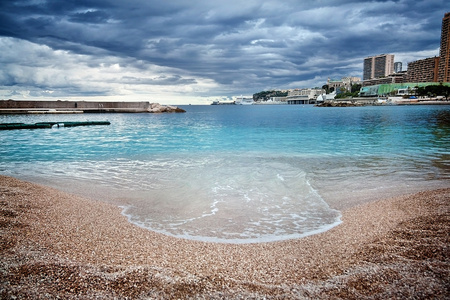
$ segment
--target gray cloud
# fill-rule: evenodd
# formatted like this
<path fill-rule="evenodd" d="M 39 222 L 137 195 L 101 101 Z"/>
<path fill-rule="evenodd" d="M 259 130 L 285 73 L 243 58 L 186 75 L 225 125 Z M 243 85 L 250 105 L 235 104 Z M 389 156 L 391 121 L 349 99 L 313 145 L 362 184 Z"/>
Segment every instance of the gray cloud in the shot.
<path fill-rule="evenodd" d="M 222 3 L 210 1 L 125 1 L 101 0 L 83 1 L 1 1 L 0 6 L 0 72 L 1 86 L 27 90 L 54 90 L 54 93 L 85 96 L 117 93 L 131 96 L 136 87 L 140 93 L 160 95 L 179 90 L 180 94 L 195 96 L 227 96 L 252 93 L 269 88 L 293 88 L 311 85 L 322 86 L 328 77 L 361 76 L 363 57 L 384 53 L 402 53 L 401 58 L 413 57 L 415 52 L 436 50 L 439 46 L 441 19 L 449 7 L 444 0 L 400 1 L 243 1 L 232 0 Z M 89 74 L 90 82 L 77 77 L 77 72 Z M 38 73 L 53 74 L 44 80 Z M 120 72 L 113 72 L 112 65 L 120 66 Z M 26 45 L 30 50 L 17 49 Z"/>
<path fill-rule="evenodd" d="M 165 76 L 167 75 L 162 75 L 157 77 L 151 78 L 134 77 L 126 76 L 122 77 L 120 81 L 122 83 L 128 84 L 149 85 L 179 85 L 196 84 L 196 80 L 195 79 L 183 78 L 181 76 L 177 75 Z"/>

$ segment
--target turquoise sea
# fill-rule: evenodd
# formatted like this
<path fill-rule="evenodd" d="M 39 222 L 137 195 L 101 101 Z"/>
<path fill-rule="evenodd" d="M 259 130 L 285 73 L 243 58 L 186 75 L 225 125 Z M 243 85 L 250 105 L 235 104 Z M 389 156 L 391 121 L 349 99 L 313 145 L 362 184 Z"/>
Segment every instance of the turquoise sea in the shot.
<path fill-rule="evenodd" d="M 340 223 L 340 211 L 361 202 L 427 189 L 450 186 L 450 106 L 389 106 L 334 108 L 320 108 L 306 105 L 198 106 L 181 106 L 188 112 L 181 114 L 87 114 L 65 115 L 0 115 L 0 123 L 13 122 L 34 123 L 38 122 L 91 121 L 109 120 L 112 125 L 28 130 L 0 131 L 0 174 L 48 185 L 73 193 L 112 203 L 123 208 L 123 213 L 131 222 L 151 230 L 178 237 L 215 242 L 244 243 L 270 241 L 297 238 L 324 231 Z"/>

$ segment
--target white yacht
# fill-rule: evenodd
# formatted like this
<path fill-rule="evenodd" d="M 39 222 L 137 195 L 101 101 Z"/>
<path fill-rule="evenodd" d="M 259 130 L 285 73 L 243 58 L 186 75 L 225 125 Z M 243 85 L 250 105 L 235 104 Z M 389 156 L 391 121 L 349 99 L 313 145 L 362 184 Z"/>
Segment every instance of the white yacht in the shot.
<path fill-rule="evenodd" d="M 236 98 L 235 104 L 240 105 L 252 105 L 254 102 L 253 97 L 248 96 L 244 96 L 240 95 L 242 96 Z"/>

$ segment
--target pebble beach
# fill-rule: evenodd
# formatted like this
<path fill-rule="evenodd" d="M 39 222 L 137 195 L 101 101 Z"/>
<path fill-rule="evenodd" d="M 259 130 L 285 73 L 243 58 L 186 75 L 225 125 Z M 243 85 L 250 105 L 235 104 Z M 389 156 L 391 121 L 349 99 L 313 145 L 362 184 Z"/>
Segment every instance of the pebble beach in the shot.
<path fill-rule="evenodd" d="M 300 239 L 277 242 L 252 244 L 222 244 L 179 239 L 152 232 L 129 223 L 118 206 L 62 192 L 52 188 L 23 181 L 10 177 L 0 176 L 0 298 L 7 299 L 250 299 L 382 299 L 390 298 L 450 299 L 450 188 L 427 191 L 357 205 L 342 212 L 342 224 L 326 232 Z"/>

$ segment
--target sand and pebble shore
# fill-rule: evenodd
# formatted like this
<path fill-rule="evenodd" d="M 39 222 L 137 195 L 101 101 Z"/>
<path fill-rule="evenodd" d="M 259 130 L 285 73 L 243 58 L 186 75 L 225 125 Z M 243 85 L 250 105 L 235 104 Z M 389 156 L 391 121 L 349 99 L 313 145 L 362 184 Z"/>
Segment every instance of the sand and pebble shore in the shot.
<path fill-rule="evenodd" d="M 47 187 L 18 180 L 10 177 L 0 176 L 0 234 L 1 244 L 0 277 L 0 299 L 184 299 L 188 298 L 227 299 L 286 299 L 346 299 L 429 298 L 450 299 L 450 227 L 450 188 L 424 192 L 359 205 L 343 212 L 342 224 L 324 233 L 296 240 L 255 244 L 221 244 L 192 241 L 165 236 L 130 224 L 117 207 L 106 203 L 86 199 Z"/>

